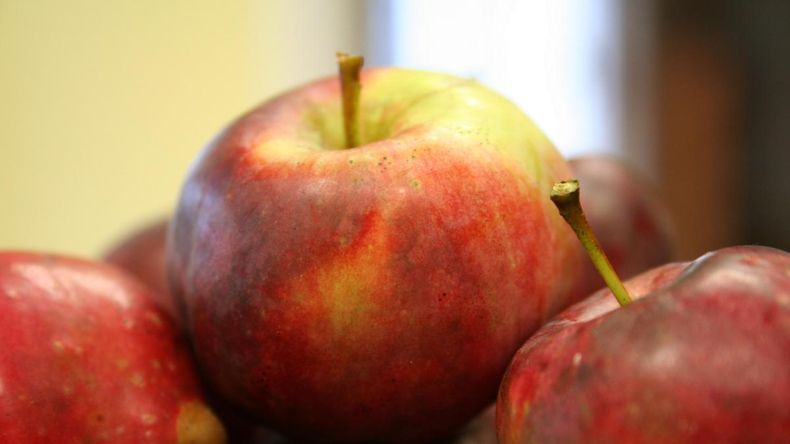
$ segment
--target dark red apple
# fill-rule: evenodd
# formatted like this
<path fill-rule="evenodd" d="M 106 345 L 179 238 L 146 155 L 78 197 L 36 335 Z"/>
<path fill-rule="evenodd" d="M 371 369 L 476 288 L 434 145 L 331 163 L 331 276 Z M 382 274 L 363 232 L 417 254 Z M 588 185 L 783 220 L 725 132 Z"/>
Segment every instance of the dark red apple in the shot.
<path fill-rule="evenodd" d="M 338 79 L 321 80 L 279 97 L 244 115 L 213 141 L 194 166 L 185 185 L 171 230 L 170 279 L 185 302 L 188 324 L 200 362 L 219 392 L 277 429 L 300 440 L 339 441 L 420 442 L 448 436 L 495 399 L 498 383 L 514 351 L 541 323 L 565 304 L 560 276 L 568 259 L 574 257 L 572 236 L 546 197 L 555 179 L 570 174 L 567 165 L 543 134 L 510 102 L 473 81 L 435 73 L 396 69 L 365 70 L 358 115 L 359 146 L 346 147 Z"/>
<path fill-rule="evenodd" d="M 499 435 L 501 443 L 553 442 L 572 443 L 605 442 L 619 443 L 786 442 L 790 436 L 790 254 L 764 247 L 732 247 L 704 256 L 690 265 L 676 264 L 663 266 L 636 277 L 625 286 L 640 300 L 620 310 L 610 291 L 605 289 L 567 310 L 532 337 L 516 355 L 502 383 L 497 410 Z"/>
<path fill-rule="evenodd" d="M 790 299 L 790 254 L 767 247 L 746 246 L 725 248 L 706 255 L 690 264 L 671 264 L 650 270 L 627 282 L 625 290 L 596 248 L 588 249 L 613 290 L 602 290 L 563 312 L 529 339 L 514 357 L 501 384 L 497 406 L 497 430 L 501 443 L 609 443 L 786 442 L 790 435 Z M 577 205 L 568 206 L 563 192 L 557 204 L 587 247 L 596 244 Z M 630 303 L 629 293 L 640 299 Z"/>
<path fill-rule="evenodd" d="M 623 278 L 629 278 L 641 272 L 674 260 L 672 226 L 668 212 L 653 189 L 637 173 L 616 157 L 604 155 L 588 155 L 571 159 L 570 163 L 574 176 L 585 190 L 581 197 L 581 202 L 591 227 L 596 234 L 601 246 L 617 273 Z M 580 270 L 574 273 L 570 300 L 578 301 L 604 286 L 604 282 L 589 260 L 582 248 L 578 248 Z"/>
<path fill-rule="evenodd" d="M 165 261 L 165 244 L 168 224 L 168 220 L 161 220 L 145 226 L 134 232 L 114 246 L 104 257 L 105 261 L 120 267 L 129 272 L 152 289 L 155 300 L 176 319 L 180 320 L 178 305 L 171 294 L 167 280 Z"/>
<path fill-rule="evenodd" d="M 185 345 L 171 316 L 154 303 L 150 290 L 114 266 L 75 259 L 31 253 L 5 252 L 0 254 L 0 429 L 0 443 L 82 443 L 91 442 L 126 443 L 225 443 L 224 429 L 203 400 Z"/>

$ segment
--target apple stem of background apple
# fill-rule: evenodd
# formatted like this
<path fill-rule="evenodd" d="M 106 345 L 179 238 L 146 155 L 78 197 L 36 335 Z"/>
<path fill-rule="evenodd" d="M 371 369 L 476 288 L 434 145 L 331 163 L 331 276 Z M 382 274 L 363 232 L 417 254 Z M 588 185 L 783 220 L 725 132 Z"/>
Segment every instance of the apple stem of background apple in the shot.
<path fill-rule="evenodd" d="M 601 247 L 585 216 L 580 203 L 580 188 L 577 180 L 557 182 L 553 187 L 551 194 L 551 198 L 562 216 L 574 231 L 598 271 L 620 305 L 625 306 L 632 302 L 631 298 Z"/>
<path fill-rule="evenodd" d="M 339 71 L 342 93 L 342 108 L 346 148 L 352 148 L 359 145 L 359 101 L 361 88 L 360 77 L 360 72 L 365 59 L 361 56 L 353 56 L 340 52 L 336 54 Z"/>

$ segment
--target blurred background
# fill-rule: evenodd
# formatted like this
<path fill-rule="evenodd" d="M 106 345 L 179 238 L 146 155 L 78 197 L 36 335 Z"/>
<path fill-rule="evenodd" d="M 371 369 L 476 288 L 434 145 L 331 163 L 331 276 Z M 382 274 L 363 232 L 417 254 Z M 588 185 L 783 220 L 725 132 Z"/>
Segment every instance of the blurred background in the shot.
<path fill-rule="evenodd" d="M 405 0 L 159 1 L 109 2 L 98 0 L 0 0 L 0 248 L 22 248 L 95 256 L 136 227 L 170 213 L 189 164 L 201 147 L 231 119 L 270 96 L 317 77 L 335 74 L 335 50 L 365 54 L 368 66 L 398 65 L 444 71 L 479 79 L 513 99 L 544 129 L 564 154 L 609 153 L 622 157 L 655 186 L 674 216 L 681 257 L 690 258 L 708 250 L 737 243 L 756 243 L 790 249 L 790 1 L 575 0 Z"/>

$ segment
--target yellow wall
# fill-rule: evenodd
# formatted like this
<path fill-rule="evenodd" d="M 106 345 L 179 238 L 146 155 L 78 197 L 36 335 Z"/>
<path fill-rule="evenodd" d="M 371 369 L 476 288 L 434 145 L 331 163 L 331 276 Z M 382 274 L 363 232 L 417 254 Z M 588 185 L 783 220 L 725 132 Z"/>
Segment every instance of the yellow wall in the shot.
<path fill-rule="evenodd" d="M 168 213 L 174 205 L 184 173 L 198 150 L 229 120 L 266 97 L 311 78 L 334 72 L 334 50 L 361 51 L 360 1 L 212 1 L 0 0 L 0 249 L 30 249 L 94 256 L 139 224 Z"/>

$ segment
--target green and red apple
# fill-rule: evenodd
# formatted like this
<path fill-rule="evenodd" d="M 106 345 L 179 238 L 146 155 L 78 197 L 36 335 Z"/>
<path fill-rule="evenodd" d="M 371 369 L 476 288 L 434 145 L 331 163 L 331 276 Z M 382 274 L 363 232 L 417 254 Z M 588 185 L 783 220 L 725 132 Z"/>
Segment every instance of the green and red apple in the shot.
<path fill-rule="evenodd" d="M 545 136 L 514 104 L 475 81 L 437 73 L 400 69 L 373 69 L 362 71 L 360 104 L 341 113 L 341 85 L 336 78 L 323 79 L 274 98 L 240 117 L 214 139 L 194 164 L 185 184 L 169 235 L 168 267 L 173 289 L 185 303 L 186 320 L 201 366 L 220 394 L 285 434 L 304 441 L 422 442 L 448 436 L 493 401 L 502 374 L 517 347 L 547 319 L 565 306 L 569 281 L 562 272 L 576 256 L 573 236 L 547 198 L 553 182 L 569 176 L 568 166 Z"/>
<path fill-rule="evenodd" d="M 185 343 L 171 316 L 155 303 L 150 290 L 119 269 L 108 265 L 76 259 L 32 253 L 2 252 L 0 256 L 0 369 L 0 443 L 140 443 L 144 442 L 209 444 L 226 442 L 223 427 L 205 403 Z"/>

